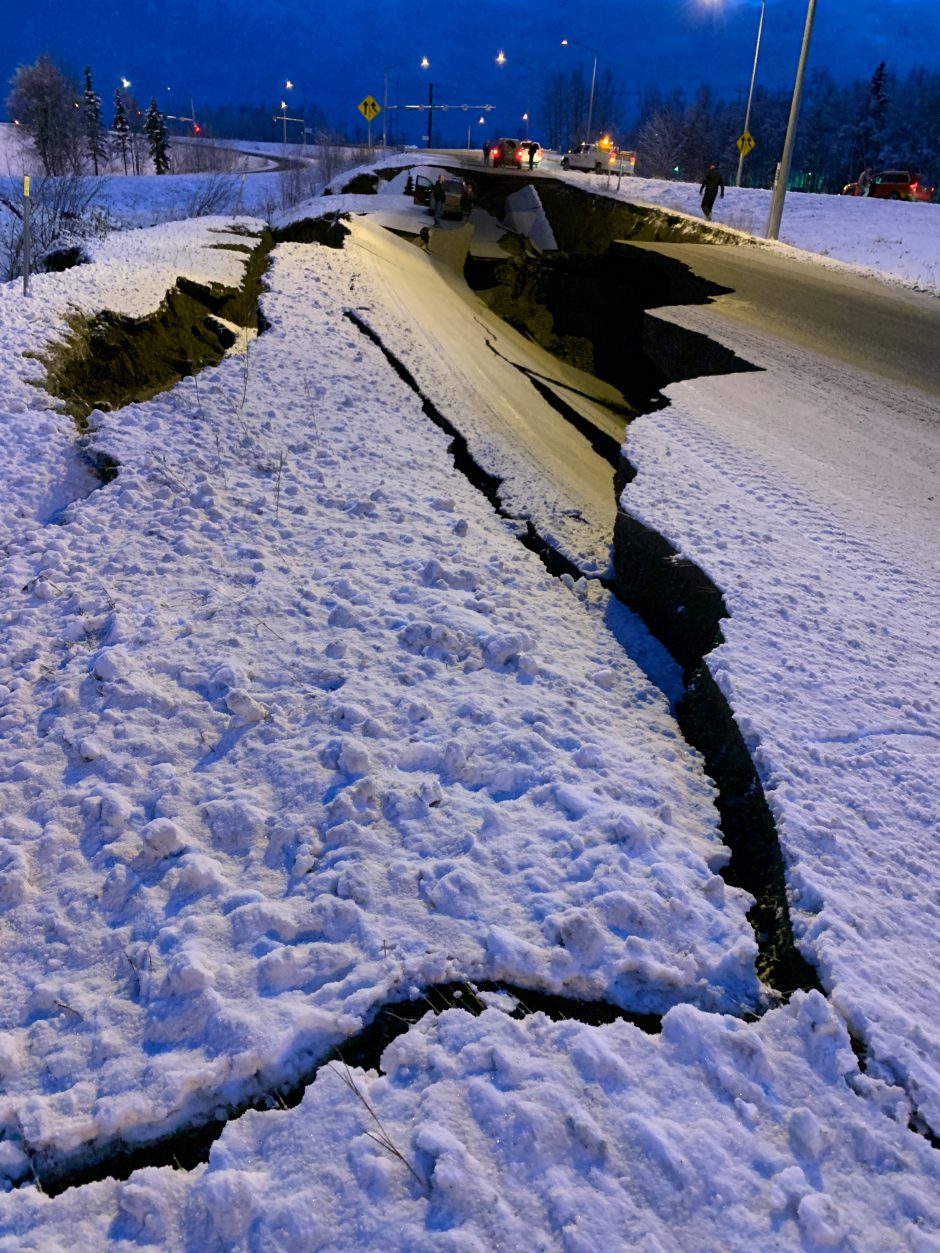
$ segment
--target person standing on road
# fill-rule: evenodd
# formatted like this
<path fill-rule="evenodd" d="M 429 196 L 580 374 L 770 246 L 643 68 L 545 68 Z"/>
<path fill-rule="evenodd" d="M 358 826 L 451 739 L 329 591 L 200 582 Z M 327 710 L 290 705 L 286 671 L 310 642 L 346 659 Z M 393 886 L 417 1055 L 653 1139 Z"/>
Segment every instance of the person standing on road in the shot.
<path fill-rule="evenodd" d="M 444 177 L 441 173 L 432 188 L 431 196 L 434 219 L 435 226 L 440 226 L 446 198 L 446 191 L 444 183 Z"/>
<path fill-rule="evenodd" d="M 482 145 L 483 159 L 484 166 L 489 165 L 491 149 L 490 141 L 487 138 Z"/>
<path fill-rule="evenodd" d="M 870 189 L 874 179 L 874 175 L 873 171 L 870 167 L 863 170 L 858 177 L 858 195 L 867 197 L 870 193 Z"/>
<path fill-rule="evenodd" d="M 534 168 L 535 157 L 540 147 L 536 141 L 532 141 L 527 145 L 529 170 Z"/>
<path fill-rule="evenodd" d="M 724 199 L 725 184 L 722 176 L 715 163 L 710 163 L 701 183 L 700 190 L 702 195 L 701 206 L 706 220 L 711 220 L 711 214 L 719 189 Z"/>

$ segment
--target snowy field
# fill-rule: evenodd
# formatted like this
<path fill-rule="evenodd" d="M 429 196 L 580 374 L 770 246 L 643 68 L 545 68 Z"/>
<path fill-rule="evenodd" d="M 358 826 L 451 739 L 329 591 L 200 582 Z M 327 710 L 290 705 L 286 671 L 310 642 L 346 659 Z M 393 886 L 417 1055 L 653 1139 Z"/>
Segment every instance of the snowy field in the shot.
<path fill-rule="evenodd" d="M 676 384 L 669 406 L 632 424 L 626 450 L 639 471 L 622 501 L 718 583 L 732 613 L 708 666 L 735 713 L 779 826 L 797 942 L 824 987 L 784 1003 L 757 979 L 748 895 L 727 885 L 712 784 L 675 724 L 671 665 L 595 580 L 554 580 L 454 466 L 418 395 L 345 314 L 363 318 L 492 473 L 506 473 L 518 451 L 499 435 L 497 395 L 518 408 L 511 365 L 480 349 L 493 330 L 443 265 L 369 219 L 389 197 L 328 197 L 300 207 L 294 217 L 355 208 L 345 248 L 279 245 L 262 302 L 269 329 L 242 352 L 149 401 L 92 417 L 91 449 L 119 463 L 117 478 L 101 488 L 80 459 L 73 422 L 37 387 L 35 352 L 61 336 L 69 310 L 150 313 L 178 277 L 237 284 L 244 264 L 229 216 L 152 225 L 92 242 L 93 264 L 0 287 L 0 412 L 8 438 L 0 522 L 4 628 L 0 661 L 0 1076 L 0 1249 L 582 1249 L 940 1249 L 940 1011 L 932 982 L 940 956 L 938 582 L 933 544 L 883 534 L 857 502 L 863 471 L 835 476 L 847 415 L 808 400 L 772 442 L 756 437 L 749 413 L 788 394 L 773 371 Z M 940 288 L 939 207 L 790 195 L 778 251 L 795 246 L 932 291 Z M 663 1018 L 654 1035 L 627 1019 L 592 1026 L 573 999 L 568 1020 L 510 1017 L 514 996 L 491 992 L 479 1018 L 456 1006 L 404 1030 L 373 1069 L 316 1064 L 386 1006 L 436 985 L 488 980 Z M 33 1180 L 52 1162 L 78 1166 L 114 1143 L 138 1144 L 290 1085 L 315 1073 L 299 1105 L 232 1118 L 203 1166 L 148 1168 L 46 1196 Z M 870 413 L 865 436 L 892 456 L 891 492 L 929 520 L 938 428 L 923 423 L 915 474 Z M 128 179 L 151 204 L 109 179 L 111 210 L 172 218 L 182 202 L 170 179 Z M 743 231 L 761 224 L 768 193 L 730 191 L 714 216 Z M 692 212 L 696 188 L 635 180 L 635 199 Z M 244 212 L 271 177 L 247 175 Z"/>

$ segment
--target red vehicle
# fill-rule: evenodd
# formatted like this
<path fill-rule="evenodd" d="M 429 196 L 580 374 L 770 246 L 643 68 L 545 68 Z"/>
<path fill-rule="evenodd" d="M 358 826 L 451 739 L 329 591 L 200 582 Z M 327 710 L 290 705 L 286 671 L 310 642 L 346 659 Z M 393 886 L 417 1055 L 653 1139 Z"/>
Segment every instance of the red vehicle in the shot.
<path fill-rule="evenodd" d="M 866 192 L 861 189 L 858 181 L 845 185 L 841 194 L 858 196 L 866 194 L 870 197 L 888 199 L 929 202 L 933 200 L 936 192 L 936 187 L 926 182 L 922 175 L 906 170 L 888 170 L 875 175 Z"/>

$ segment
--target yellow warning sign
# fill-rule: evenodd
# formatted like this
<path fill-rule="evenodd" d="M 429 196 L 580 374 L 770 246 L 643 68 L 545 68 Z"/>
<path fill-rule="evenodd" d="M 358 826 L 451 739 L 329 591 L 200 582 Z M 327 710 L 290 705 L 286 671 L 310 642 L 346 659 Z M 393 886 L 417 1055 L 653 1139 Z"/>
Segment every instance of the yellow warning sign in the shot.
<path fill-rule="evenodd" d="M 755 146 L 755 141 L 751 133 L 746 129 L 735 142 L 741 156 L 747 156 Z"/>
<path fill-rule="evenodd" d="M 367 121 L 371 122 L 381 110 L 381 106 L 370 94 L 362 100 L 358 106 L 358 110 L 364 117 Z"/>

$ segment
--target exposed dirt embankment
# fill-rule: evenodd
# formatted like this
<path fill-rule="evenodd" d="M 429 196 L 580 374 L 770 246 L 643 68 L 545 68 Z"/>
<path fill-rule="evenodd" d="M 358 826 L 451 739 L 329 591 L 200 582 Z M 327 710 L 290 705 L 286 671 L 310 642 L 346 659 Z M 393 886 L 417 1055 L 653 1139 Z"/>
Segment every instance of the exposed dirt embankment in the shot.
<path fill-rule="evenodd" d="M 680 261 L 615 240 L 606 242 L 604 253 L 516 254 L 497 261 L 470 259 L 465 270 L 468 283 L 497 315 L 559 358 L 616 386 L 633 408 L 644 412 L 662 403 L 661 390 L 670 383 L 694 376 L 751 370 L 755 367 L 712 340 L 649 314 L 651 310 L 667 304 L 705 304 L 728 290 L 699 277 Z"/>
<path fill-rule="evenodd" d="M 62 399 L 82 430 L 92 408 L 112 410 L 135 401 L 146 400 L 206 366 L 218 363 L 237 338 L 230 325 L 259 330 L 258 299 L 274 238 L 267 231 L 257 242 L 222 246 L 243 249 L 248 255 L 245 277 L 239 288 L 199 284 L 181 276 L 154 313 L 139 319 L 104 311 L 91 318 L 75 315 L 68 319 L 69 332 L 60 343 L 36 356 L 46 368 L 45 389 Z"/>

